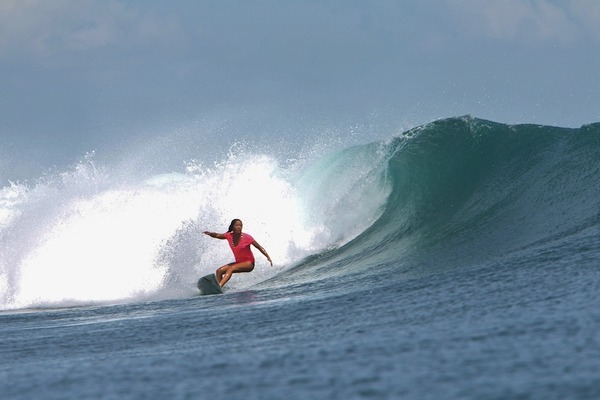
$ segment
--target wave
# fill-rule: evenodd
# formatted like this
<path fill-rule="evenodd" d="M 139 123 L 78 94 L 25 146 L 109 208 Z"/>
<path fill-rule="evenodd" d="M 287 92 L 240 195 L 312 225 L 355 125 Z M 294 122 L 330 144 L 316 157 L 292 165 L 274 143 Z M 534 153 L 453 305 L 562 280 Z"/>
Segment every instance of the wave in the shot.
<path fill-rule="evenodd" d="M 569 129 L 535 125 L 505 125 L 467 117 L 436 122 L 408 133 L 414 138 L 399 143 L 390 164 L 395 185 L 386 214 L 378 223 L 388 225 L 393 221 L 393 231 L 401 237 L 410 232 L 421 237 L 428 248 L 440 248 L 446 253 L 464 242 L 474 251 L 485 251 L 487 257 L 511 251 L 598 223 L 600 194 L 600 183 L 596 178 L 600 169 L 600 124 L 584 126 L 580 129 Z"/>
<path fill-rule="evenodd" d="M 422 271 L 480 264 L 545 243 L 551 243 L 587 229 L 598 229 L 600 204 L 600 123 L 573 129 L 533 125 L 508 125 L 467 117 L 445 119 L 418 127 L 387 141 L 347 147 L 321 154 L 280 161 L 275 154 L 232 152 L 225 161 L 208 166 L 191 161 L 182 172 L 154 175 L 141 180 L 96 164 L 93 153 L 85 157 L 71 169 L 41 178 L 32 185 L 12 183 L 0 190 L 0 309 L 65 306 L 193 296 L 196 278 L 231 260 L 228 247 L 201 235 L 202 230 L 224 230 L 232 218 L 244 219 L 245 228 L 272 254 L 275 269 L 259 258 L 255 272 L 241 275 L 230 283 L 232 289 L 307 282 L 318 283 L 334 276 L 345 285 L 357 274 L 375 277 L 401 271 Z"/>
<path fill-rule="evenodd" d="M 32 184 L 11 183 L 0 191 L 0 309 L 13 309 L 132 302 L 175 297 L 188 297 L 198 293 L 194 285 L 199 276 L 212 272 L 219 266 L 231 261 L 230 252 L 226 245 L 202 235 L 203 230 L 224 231 L 232 218 L 242 218 L 247 230 L 268 249 L 277 266 L 271 269 L 260 257 L 255 272 L 236 280 L 239 287 L 246 287 L 275 274 L 283 268 L 308 255 L 349 240 L 373 222 L 388 193 L 373 176 L 376 145 L 370 151 L 363 148 L 349 149 L 323 157 L 281 161 L 271 155 L 234 151 L 222 162 L 207 166 L 199 162 L 188 162 L 184 171 L 148 176 L 141 180 L 124 172 L 122 162 L 115 168 L 98 165 L 93 154 L 89 154 L 66 171 L 45 176 Z M 352 216 L 347 210 L 362 200 L 363 211 Z M 368 194 L 372 196 L 370 207 L 362 198 Z"/>
<path fill-rule="evenodd" d="M 552 257 L 559 260 L 568 250 L 554 251 L 563 242 L 581 233 L 588 238 L 588 245 L 568 244 L 572 252 L 585 250 L 589 259 L 600 260 L 600 245 L 596 238 L 600 223 L 600 123 L 593 124 L 574 129 L 535 125 L 507 125 L 465 116 L 437 121 L 408 131 L 388 143 L 385 148 L 387 164 L 384 175 L 391 188 L 380 217 L 355 239 L 339 248 L 307 258 L 279 278 L 284 282 L 299 280 L 328 280 L 333 277 L 345 285 L 365 285 L 364 276 L 380 284 L 399 273 L 420 274 L 492 263 L 513 256 L 520 257 L 530 249 L 552 253 Z"/>

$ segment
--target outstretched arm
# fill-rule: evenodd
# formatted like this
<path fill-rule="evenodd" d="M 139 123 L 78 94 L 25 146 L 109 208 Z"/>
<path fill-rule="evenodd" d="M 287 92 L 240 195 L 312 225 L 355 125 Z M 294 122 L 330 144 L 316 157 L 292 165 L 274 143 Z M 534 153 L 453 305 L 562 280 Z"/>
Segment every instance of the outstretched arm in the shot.
<path fill-rule="evenodd" d="M 253 240 L 252 245 L 255 247 L 265 256 L 270 263 L 271 267 L 273 264 L 270 257 L 267 252 L 258 242 L 254 241 Z"/>
<path fill-rule="evenodd" d="M 203 233 L 213 238 L 223 239 L 227 239 L 226 238 L 223 234 L 213 232 L 205 231 Z"/>

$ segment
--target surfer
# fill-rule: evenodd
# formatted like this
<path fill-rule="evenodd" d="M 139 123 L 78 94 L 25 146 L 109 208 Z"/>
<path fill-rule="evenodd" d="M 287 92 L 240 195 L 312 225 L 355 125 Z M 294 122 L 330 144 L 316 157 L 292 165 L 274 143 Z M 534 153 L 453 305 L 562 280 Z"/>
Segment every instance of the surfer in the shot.
<path fill-rule="evenodd" d="M 203 233 L 213 238 L 222 239 L 227 240 L 235 258 L 235 262 L 224 265 L 217 269 L 215 273 L 216 280 L 222 288 L 229 280 L 233 273 L 250 272 L 254 269 L 255 263 L 255 259 L 250 246 L 253 245 L 265 256 L 272 266 L 272 261 L 266 250 L 250 235 L 246 233 L 242 233 L 243 224 L 240 219 L 233 219 L 229 227 L 227 232 L 222 234 L 213 232 L 205 231 Z"/>

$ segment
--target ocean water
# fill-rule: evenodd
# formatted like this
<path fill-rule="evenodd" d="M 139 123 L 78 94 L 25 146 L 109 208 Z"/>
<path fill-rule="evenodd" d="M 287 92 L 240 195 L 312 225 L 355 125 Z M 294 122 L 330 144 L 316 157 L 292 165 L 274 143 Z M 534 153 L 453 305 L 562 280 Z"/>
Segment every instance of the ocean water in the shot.
<path fill-rule="evenodd" d="M 110 165 L 99 165 L 92 153 L 69 169 L 42 177 L 32 183 L 10 183 L 0 190 L 0 392 L 5 399 L 163 399 L 229 398 L 342 399 L 356 398 L 433 399 L 600 399 L 600 124 L 573 129 L 534 125 L 508 125 L 467 117 L 440 120 L 409 130 L 385 141 L 337 147 L 291 159 L 257 151 L 233 151 L 224 161 L 208 165 L 189 161 L 185 170 L 135 179 L 116 174 Z M 195 281 L 231 259 L 227 245 L 201 235 L 202 230 L 225 230 L 231 218 L 242 218 L 245 228 L 271 253 L 273 268 L 257 253 L 257 267 L 251 274 L 234 275 L 223 295 L 198 296 Z"/>

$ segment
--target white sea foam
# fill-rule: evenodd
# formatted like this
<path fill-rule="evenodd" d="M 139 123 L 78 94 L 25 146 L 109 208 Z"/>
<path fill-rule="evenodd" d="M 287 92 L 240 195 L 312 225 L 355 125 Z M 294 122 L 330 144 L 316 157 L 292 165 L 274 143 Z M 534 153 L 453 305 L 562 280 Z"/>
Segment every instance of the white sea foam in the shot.
<path fill-rule="evenodd" d="M 202 230 L 225 231 L 231 219 L 242 218 L 246 230 L 268 250 L 275 264 L 273 269 L 257 251 L 257 270 L 231 282 L 232 288 L 250 285 L 275 274 L 302 257 L 350 239 L 371 222 L 386 194 L 382 188 L 380 199 L 369 206 L 359 205 L 356 198 L 380 185 L 372 175 L 373 161 L 359 151 L 338 154 L 319 162 L 305 161 L 283 166 L 273 157 L 262 154 L 231 154 L 224 162 L 208 167 L 196 162 L 188 163 L 187 169 L 174 173 L 154 175 L 138 182 L 119 171 L 118 176 L 94 164 L 93 154 L 87 156 L 70 170 L 48 176 L 31 185 L 11 184 L 0 191 L 0 236 L 2 240 L 0 256 L 0 308 L 5 309 L 135 301 L 152 298 L 189 296 L 195 293 L 194 282 L 203 275 L 232 260 L 227 244 L 202 235 Z"/>

